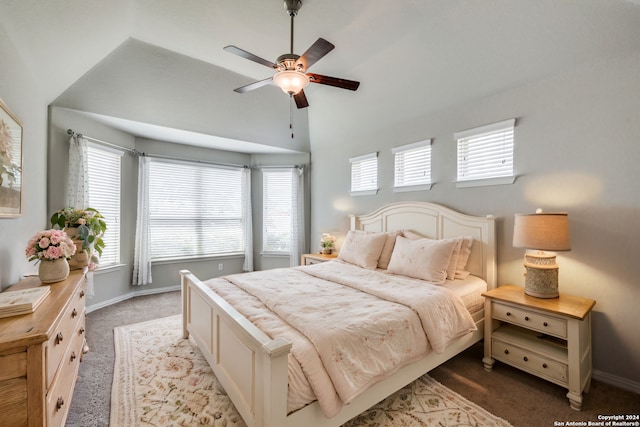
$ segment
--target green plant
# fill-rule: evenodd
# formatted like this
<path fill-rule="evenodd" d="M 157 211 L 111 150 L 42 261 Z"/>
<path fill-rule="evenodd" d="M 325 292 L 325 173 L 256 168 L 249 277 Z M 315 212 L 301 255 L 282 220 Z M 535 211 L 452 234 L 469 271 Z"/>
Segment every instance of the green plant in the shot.
<path fill-rule="evenodd" d="M 82 248 L 87 251 L 92 247 L 101 256 L 105 245 L 102 237 L 107 229 L 107 224 L 100 212 L 93 208 L 77 209 L 68 207 L 54 213 L 50 219 L 52 227 L 58 227 L 61 229 L 71 227 L 77 227 L 77 233 L 76 238 L 82 241 Z"/>

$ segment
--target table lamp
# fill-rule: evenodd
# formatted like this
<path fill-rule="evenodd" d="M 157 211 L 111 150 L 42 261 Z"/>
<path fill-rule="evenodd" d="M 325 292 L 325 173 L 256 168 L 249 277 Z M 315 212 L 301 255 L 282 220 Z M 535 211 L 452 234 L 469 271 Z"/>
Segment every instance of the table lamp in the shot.
<path fill-rule="evenodd" d="M 559 296 L 558 289 L 558 272 L 559 268 L 556 262 L 556 254 L 543 251 L 570 251 L 570 245 L 568 219 L 567 213 L 549 213 L 538 211 L 534 214 L 515 214 L 513 242 L 514 247 L 536 250 L 536 252 L 526 252 L 524 258 L 524 265 L 526 270 L 525 281 L 525 294 L 539 298 L 554 298 Z"/>

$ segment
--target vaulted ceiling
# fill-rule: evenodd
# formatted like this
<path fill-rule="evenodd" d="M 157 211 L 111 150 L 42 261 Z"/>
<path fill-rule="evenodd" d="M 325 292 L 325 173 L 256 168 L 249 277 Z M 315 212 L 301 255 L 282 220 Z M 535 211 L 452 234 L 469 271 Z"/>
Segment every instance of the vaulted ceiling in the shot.
<path fill-rule="evenodd" d="M 640 51 L 640 0 L 305 0 L 295 22 L 295 53 L 302 54 L 319 36 L 331 41 L 337 47 L 312 67 L 312 72 L 361 81 L 357 93 L 314 84 L 306 91 L 311 106 L 304 112 L 294 112 L 313 139 L 313 127 L 328 123 L 358 126 L 380 126 L 431 113 L 553 75 L 595 61 L 603 61 Z M 193 94 L 206 88 L 212 97 L 242 115 L 246 107 L 249 127 L 265 113 L 265 121 L 273 121 L 271 105 L 278 103 L 276 112 L 288 126 L 289 105 L 285 95 L 275 87 L 267 87 L 242 95 L 231 92 L 234 88 L 272 75 L 270 69 L 223 51 L 224 46 L 232 44 L 271 61 L 289 50 L 289 19 L 280 0 L 28 0 L 0 0 L 0 23 L 32 73 L 47 103 L 65 99 L 71 109 L 79 88 L 90 91 L 123 64 L 112 59 L 136 61 L 141 50 L 183 64 L 173 70 L 172 82 L 176 90 Z M 279 147 L 288 130 L 269 138 L 257 136 L 266 132 L 225 132 L 221 127 L 198 125 L 199 118 L 178 120 L 160 116 L 172 114 L 169 108 L 153 110 L 154 115 L 136 117 L 84 103 L 88 113 L 201 133 Z M 215 76 L 215 85 L 195 82 L 209 71 Z M 149 69 L 147 79 L 159 77 Z M 292 149 L 306 151 L 307 143 Z"/>

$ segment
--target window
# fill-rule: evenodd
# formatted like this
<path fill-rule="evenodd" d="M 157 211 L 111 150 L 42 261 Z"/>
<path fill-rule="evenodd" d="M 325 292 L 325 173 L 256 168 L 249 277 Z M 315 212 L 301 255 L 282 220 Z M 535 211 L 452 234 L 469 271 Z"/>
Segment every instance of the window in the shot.
<path fill-rule="evenodd" d="M 291 249 L 291 232 L 292 210 L 294 206 L 292 202 L 293 186 L 292 174 L 291 170 L 284 170 L 273 169 L 269 170 L 263 170 L 263 253 L 289 253 Z"/>
<path fill-rule="evenodd" d="M 377 152 L 368 154 L 349 159 L 351 166 L 351 195 L 373 195 L 377 194 L 378 187 L 377 180 L 377 169 L 378 163 Z"/>
<path fill-rule="evenodd" d="M 465 131 L 459 132 L 454 135 L 457 142 L 457 180 L 460 187 L 478 185 L 486 185 L 509 184 L 515 181 L 513 165 L 514 132 L 515 118 L 500 122 Z M 476 181 L 476 183 L 469 183 L 469 181 Z"/>
<path fill-rule="evenodd" d="M 88 144 L 87 152 L 88 176 L 90 193 L 89 198 L 90 207 L 98 210 L 104 217 L 107 224 L 107 229 L 103 237 L 105 245 L 101 256 L 99 266 L 104 267 L 120 264 L 120 236 L 121 202 L 121 159 L 123 152 L 119 150 L 115 150 L 92 144 Z"/>
<path fill-rule="evenodd" d="M 197 163 L 152 159 L 149 163 L 149 227 L 151 251 L 151 259 L 155 261 L 163 259 L 190 258 L 219 255 L 242 254 L 244 250 L 242 203 L 243 198 L 242 169 Z"/>
<path fill-rule="evenodd" d="M 393 148 L 392 152 L 394 155 L 394 191 L 413 191 L 426 190 L 430 189 L 431 179 L 431 139 L 426 140 Z"/>

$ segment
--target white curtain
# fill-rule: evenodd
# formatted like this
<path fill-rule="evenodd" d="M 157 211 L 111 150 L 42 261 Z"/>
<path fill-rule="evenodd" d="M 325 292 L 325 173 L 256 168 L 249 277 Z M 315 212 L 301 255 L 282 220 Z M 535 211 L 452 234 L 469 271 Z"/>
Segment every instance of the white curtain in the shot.
<path fill-rule="evenodd" d="M 290 266 L 292 267 L 300 265 L 301 256 L 305 251 L 306 242 L 305 235 L 305 228 L 304 205 L 305 196 L 304 191 L 304 171 L 303 167 L 296 167 L 292 169 L 292 190 L 291 194 L 292 198 L 291 203 L 292 210 L 291 221 L 291 233 Z"/>
<path fill-rule="evenodd" d="M 70 207 L 79 209 L 83 209 L 90 206 L 90 199 L 88 165 L 88 159 L 87 142 L 82 136 L 74 135 L 69 138 L 69 156 L 68 175 L 66 193 L 66 207 Z M 91 298 L 95 295 L 94 278 L 93 271 L 89 271 L 86 276 L 87 280 L 87 288 L 86 297 Z"/>
<path fill-rule="evenodd" d="M 73 135 L 69 141 L 69 162 L 66 201 L 66 206 L 79 209 L 83 209 L 89 206 L 89 187 L 88 164 L 87 144 L 82 136 Z"/>
<path fill-rule="evenodd" d="M 253 271 L 253 247 L 252 224 L 251 184 L 251 170 L 248 168 L 244 168 L 242 172 L 242 187 L 243 201 L 242 206 L 243 212 L 242 212 L 244 232 L 244 236 L 245 256 L 243 266 L 243 271 L 247 272 L 249 271 Z"/>
<path fill-rule="evenodd" d="M 143 285 L 148 283 L 152 283 L 149 231 L 149 159 L 144 155 L 139 157 L 138 182 L 138 195 L 134 258 L 132 284 L 137 285 Z"/>

